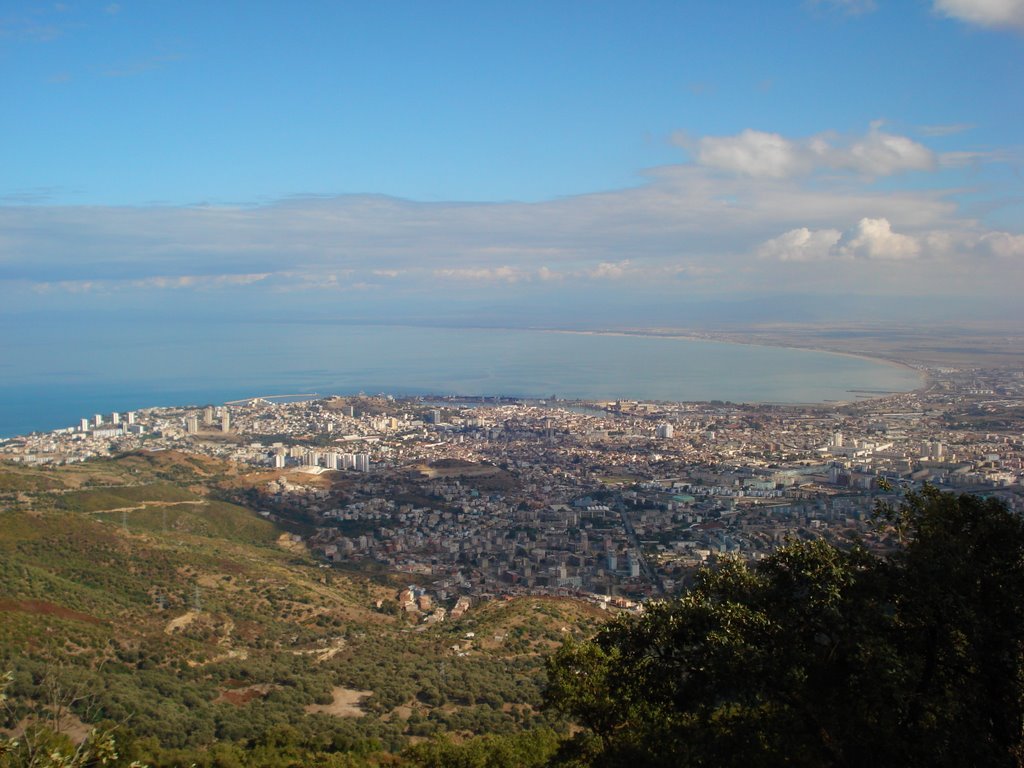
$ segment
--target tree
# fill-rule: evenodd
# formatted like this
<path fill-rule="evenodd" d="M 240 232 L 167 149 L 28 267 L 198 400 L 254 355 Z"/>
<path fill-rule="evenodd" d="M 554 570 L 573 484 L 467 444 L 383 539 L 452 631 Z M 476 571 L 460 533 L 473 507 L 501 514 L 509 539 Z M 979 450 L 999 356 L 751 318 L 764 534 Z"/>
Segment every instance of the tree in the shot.
<path fill-rule="evenodd" d="M 0 768 L 89 768 L 127 763 L 120 761 L 115 736 L 117 724 L 107 724 L 91 729 L 85 739 L 76 744 L 60 730 L 62 717 L 83 697 L 61 683 L 58 674 L 49 674 L 45 682 L 46 718 L 29 718 L 20 736 L 16 738 L 0 734 Z M 6 692 L 13 678 L 9 672 L 0 677 L 0 711 L 10 707 Z M 128 768 L 144 768 L 139 762 L 131 762 Z"/>
<path fill-rule="evenodd" d="M 1020 765 L 1024 756 L 1024 610 L 1024 523 L 997 501 L 943 494 L 930 488 L 908 496 L 899 508 L 879 508 L 879 521 L 905 530 L 905 544 L 888 558 L 877 557 L 858 546 L 844 550 L 823 541 L 791 543 L 752 568 L 736 560 L 700 574 L 695 588 L 678 600 L 653 604 L 641 617 L 613 620 L 588 644 L 567 643 L 549 660 L 546 702 L 586 728 L 571 744 L 577 762 L 599 765 L 853 766 L 858 765 Z"/>

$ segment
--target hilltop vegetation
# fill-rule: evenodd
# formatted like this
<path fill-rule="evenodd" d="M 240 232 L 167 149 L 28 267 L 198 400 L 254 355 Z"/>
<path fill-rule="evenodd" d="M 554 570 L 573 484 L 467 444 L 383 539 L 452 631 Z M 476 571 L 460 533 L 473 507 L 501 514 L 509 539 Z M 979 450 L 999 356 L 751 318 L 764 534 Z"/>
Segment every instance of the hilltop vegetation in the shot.
<path fill-rule="evenodd" d="M 1024 754 L 1024 521 L 994 500 L 948 495 L 926 488 L 922 495 L 910 495 L 899 509 L 881 509 L 882 516 L 908 543 L 890 558 L 882 559 L 856 547 L 845 551 L 822 541 L 790 544 L 752 569 L 736 561 L 702 575 L 696 587 L 679 600 L 655 605 L 638 620 L 622 619 L 606 625 L 592 642 L 565 645 L 550 662 L 549 702 L 587 727 L 569 749 L 580 763 L 597 765 L 694 766 L 1019 766 Z"/>
<path fill-rule="evenodd" d="M 330 568 L 312 558 L 287 531 L 224 498 L 267 478 L 218 462 L 171 453 L 134 455 L 58 470 L 0 467 L 0 669 L 10 670 L 0 727 L 21 744 L 13 750 L 0 734 L 0 766 L 46 765 L 45 754 L 87 753 L 109 765 L 286 766 L 692 766 L 1020 765 L 1024 754 L 1024 523 L 995 501 L 923 491 L 896 509 L 880 509 L 880 521 L 902 545 L 888 558 L 819 541 L 791 543 L 753 567 L 732 560 L 702 572 L 694 588 L 678 600 L 651 604 L 642 616 L 614 619 L 589 604 L 554 598 L 495 600 L 475 607 L 457 621 L 415 626 L 394 607 L 399 580 Z"/>
<path fill-rule="evenodd" d="M 121 763 L 137 758 L 151 765 L 206 764 L 374 764 L 398 761 L 401 749 L 439 734 L 507 734 L 540 731 L 554 744 L 553 721 L 540 711 L 544 658 L 567 634 L 592 632 L 604 615 L 582 604 L 552 599 L 493 603 L 471 611 L 461 620 L 422 631 L 390 609 L 398 583 L 344 574 L 314 560 L 287 534 L 251 511 L 219 499 L 222 486 L 245 487 L 246 477 L 222 462 L 170 453 L 138 455 L 58 469 L 2 468 L 4 510 L 0 514 L 0 668 L 12 671 L 2 728 L 21 734 L 28 723 L 44 721 L 56 730 L 81 737 L 91 725 L 115 726 Z M 67 702 L 66 722 L 51 717 L 55 698 Z"/>

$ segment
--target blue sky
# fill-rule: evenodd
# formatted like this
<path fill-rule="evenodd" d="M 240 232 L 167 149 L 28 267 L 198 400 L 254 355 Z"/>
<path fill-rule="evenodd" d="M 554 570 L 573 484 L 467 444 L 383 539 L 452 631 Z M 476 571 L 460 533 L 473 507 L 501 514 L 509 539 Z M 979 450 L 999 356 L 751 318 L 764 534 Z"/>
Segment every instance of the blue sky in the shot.
<path fill-rule="evenodd" d="M 294 315 L 488 321 L 532 315 L 551 325 L 587 317 L 633 326 L 701 323 L 698 308 L 712 301 L 764 307 L 750 316 L 770 320 L 841 319 L 892 308 L 911 314 L 956 295 L 955 317 L 1011 318 L 1024 280 L 1024 0 L 779 0 L 775 2 L 216 2 L 7 2 L 0 9 L 0 303 L 9 321 L 58 311 L 175 313 L 181 311 Z"/>

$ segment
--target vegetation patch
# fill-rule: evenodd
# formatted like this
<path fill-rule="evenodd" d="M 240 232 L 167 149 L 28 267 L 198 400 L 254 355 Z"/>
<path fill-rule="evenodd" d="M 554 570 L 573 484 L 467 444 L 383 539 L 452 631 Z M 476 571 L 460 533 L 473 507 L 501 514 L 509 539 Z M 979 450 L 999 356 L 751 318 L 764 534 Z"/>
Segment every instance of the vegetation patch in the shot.
<path fill-rule="evenodd" d="M 19 612 L 28 614 L 49 616 L 94 624 L 104 624 L 102 620 L 88 614 L 77 611 L 44 600 L 20 600 L 0 599 L 0 612 Z"/>

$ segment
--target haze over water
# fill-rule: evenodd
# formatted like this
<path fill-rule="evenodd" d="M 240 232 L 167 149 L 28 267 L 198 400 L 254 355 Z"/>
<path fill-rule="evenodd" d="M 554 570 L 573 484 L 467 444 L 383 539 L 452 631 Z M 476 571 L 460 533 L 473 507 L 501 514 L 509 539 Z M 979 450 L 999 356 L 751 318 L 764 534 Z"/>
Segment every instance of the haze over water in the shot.
<path fill-rule="evenodd" d="M 881 362 L 823 352 L 667 338 L 521 330 L 432 328 L 401 326 L 242 324 L 197 324 L 188 327 L 138 323 L 118 329 L 41 322 L 12 340 L 0 391 L 0 436 L 71 426 L 87 415 L 155 406 L 215 403 L 252 396 L 314 392 L 321 394 L 439 394 L 606 399 L 804 403 L 857 399 L 870 392 L 907 391 L 920 385 L 920 376 L 910 369 Z"/>

